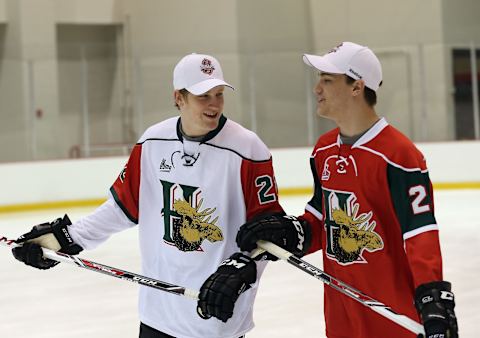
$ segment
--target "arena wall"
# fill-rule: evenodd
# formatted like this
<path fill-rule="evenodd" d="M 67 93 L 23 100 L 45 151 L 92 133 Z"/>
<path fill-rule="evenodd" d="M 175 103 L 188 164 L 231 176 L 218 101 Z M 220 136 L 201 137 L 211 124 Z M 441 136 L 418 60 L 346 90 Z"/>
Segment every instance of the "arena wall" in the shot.
<path fill-rule="evenodd" d="M 7 212 L 40 209 L 55 207 L 97 205 L 104 201 L 108 193 L 109 188 L 126 163 L 127 157 L 110 157 L 104 158 L 48 161 L 8 163 L 0 165 L 0 177 L 3 177 L 3 185 L 0 191 L 0 212 Z M 480 142 L 475 141 L 459 142 L 423 143 L 417 144 L 418 148 L 424 153 L 429 167 L 431 179 L 435 189 L 480 189 Z M 275 173 L 280 195 L 309 194 L 312 190 L 312 181 L 309 164 L 309 159 L 311 148 L 272 149 Z"/>

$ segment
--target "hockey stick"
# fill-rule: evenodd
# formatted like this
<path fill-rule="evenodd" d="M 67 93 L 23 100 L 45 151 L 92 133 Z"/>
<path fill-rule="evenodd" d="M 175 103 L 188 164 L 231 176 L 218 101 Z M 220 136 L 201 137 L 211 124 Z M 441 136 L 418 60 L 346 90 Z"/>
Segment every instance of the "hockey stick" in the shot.
<path fill-rule="evenodd" d="M 299 269 L 322 281 L 323 282 L 334 289 L 366 306 L 372 310 L 412 332 L 423 337 L 425 336 L 424 326 L 419 323 L 404 315 L 398 314 L 386 305 L 368 296 L 348 285 L 329 275 L 320 269 L 297 257 L 291 253 L 270 242 L 260 240 L 257 243 L 258 247 L 289 263 Z"/>
<path fill-rule="evenodd" d="M 53 260 L 66 263 L 77 266 L 77 267 L 100 273 L 127 281 L 136 283 L 181 296 L 184 296 L 196 300 L 198 300 L 199 291 L 190 289 L 180 286 L 161 281 L 141 275 L 84 259 L 75 256 L 53 251 L 42 247 L 43 255 L 44 257 Z M 0 245 L 12 248 L 22 246 L 14 242 L 16 241 L 0 236 Z M 252 251 L 251 257 L 253 258 L 265 251 L 262 249 Z"/>
<path fill-rule="evenodd" d="M 199 291 L 188 289 L 184 287 L 172 284 L 137 274 L 109 266 L 84 259 L 75 256 L 53 251 L 42 247 L 44 257 L 49 259 L 74 265 L 81 268 L 104 274 L 109 276 L 136 283 L 163 291 L 197 300 Z M 10 240 L 0 235 L 0 245 L 12 248 L 20 246 L 19 244 L 15 243 L 15 240 Z"/>

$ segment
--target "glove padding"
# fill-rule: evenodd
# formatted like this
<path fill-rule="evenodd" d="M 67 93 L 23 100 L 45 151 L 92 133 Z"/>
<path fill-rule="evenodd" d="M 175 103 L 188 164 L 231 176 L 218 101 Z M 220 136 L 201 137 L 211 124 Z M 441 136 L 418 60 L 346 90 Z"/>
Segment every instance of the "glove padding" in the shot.
<path fill-rule="evenodd" d="M 454 295 L 451 291 L 451 284 L 446 281 L 438 281 L 420 285 L 415 292 L 415 306 L 423 322 L 426 334 L 426 338 L 458 338 L 458 329 L 457 320 L 454 311 L 455 304 Z"/>
<path fill-rule="evenodd" d="M 308 250 L 311 240 L 311 233 L 310 226 L 306 221 L 290 215 L 271 215 L 265 218 L 245 223 L 240 228 L 235 240 L 242 251 L 251 251 L 257 247 L 256 241 L 261 240 L 268 241 L 279 246 L 297 256 L 302 257 Z M 272 260 L 276 260 L 276 258 L 272 259 L 272 254 L 266 257 Z"/>
<path fill-rule="evenodd" d="M 44 258 L 43 256 L 42 247 L 68 254 L 75 255 L 81 252 L 82 248 L 78 245 L 74 243 L 68 231 L 68 225 L 72 224 L 67 215 L 62 218 L 59 218 L 50 223 L 44 223 L 34 226 L 31 231 L 19 237 L 16 241 L 17 244 L 24 244 L 11 250 L 16 259 L 23 262 L 27 265 L 35 267 L 43 270 L 48 269 L 58 264 L 58 262 L 53 260 Z"/>
<path fill-rule="evenodd" d="M 200 289 L 197 310 L 200 317 L 207 320 L 213 316 L 225 322 L 232 317 L 235 303 L 241 293 L 249 289 L 256 280 L 257 269 L 256 264 L 253 259 L 241 253 L 235 253 L 220 264 L 217 270 L 204 282 Z"/>

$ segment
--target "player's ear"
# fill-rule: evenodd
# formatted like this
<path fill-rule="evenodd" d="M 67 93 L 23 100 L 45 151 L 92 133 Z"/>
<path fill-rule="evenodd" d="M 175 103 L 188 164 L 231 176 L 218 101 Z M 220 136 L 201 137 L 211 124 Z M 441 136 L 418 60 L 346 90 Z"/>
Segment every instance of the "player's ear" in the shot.
<path fill-rule="evenodd" d="M 363 80 L 357 80 L 353 82 L 352 87 L 352 94 L 353 96 L 357 96 L 361 95 L 365 88 L 365 84 Z"/>
<path fill-rule="evenodd" d="M 181 90 L 175 90 L 173 94 L 174 98 L 175 104 L 180 108 L 184 106 L 186 101 L 186 97 L 179 91 Z"/>

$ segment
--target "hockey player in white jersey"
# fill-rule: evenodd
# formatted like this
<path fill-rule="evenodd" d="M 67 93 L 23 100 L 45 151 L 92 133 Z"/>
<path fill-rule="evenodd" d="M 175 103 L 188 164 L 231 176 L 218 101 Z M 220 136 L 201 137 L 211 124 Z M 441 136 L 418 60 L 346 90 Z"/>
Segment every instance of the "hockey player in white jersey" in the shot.
<path fill-rule="evenodd" d="M 175 104 L 180 112 L 180 116 L 173 117 L 148 128 L 133 149 L 126 165 L 110 189 L 109 199 L 91 214 L 73 223 L 66 217 L 36 226 L 17 240 L 24 246 L 13 249 L 15 257 L 26 264 L 46 270 L 58 263 L 42 257 L 40 246 L 70 254 L 77 254 L 82 250 L 94 249 L 115 233 L 131 227 L 138 227 L 142 264 L 142 275 L 201 291 L 198 304 L 187 299 L 141 286 L 139 297 L 140 338 L 168 337 L 191 338 L 238 338 L 253 328 L 252 310 L 257 288 L 256 282 L 264 269 L 264 263 L 254 262 L 251 258 L 240 253 L 235 238 L 240 225 L 258 216 L 284 212 L 278 202 L 270 152 L 258 136 L 223 115 L 224 99 L 223 94 L 224 88 L 233 88 L 224 79 L 220 64 L 213 56 L 199 54 L 190 54 L 181 59 L 174 69 L 173 78 Z M 211 284 L 226 284 L 234 296 L 224 295 L 224 304 L 211 310 L 205 298 Z M 232 307 L 236 300 L 235 313 Z"/>

